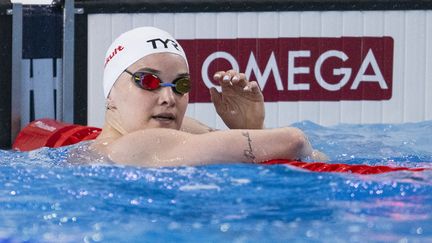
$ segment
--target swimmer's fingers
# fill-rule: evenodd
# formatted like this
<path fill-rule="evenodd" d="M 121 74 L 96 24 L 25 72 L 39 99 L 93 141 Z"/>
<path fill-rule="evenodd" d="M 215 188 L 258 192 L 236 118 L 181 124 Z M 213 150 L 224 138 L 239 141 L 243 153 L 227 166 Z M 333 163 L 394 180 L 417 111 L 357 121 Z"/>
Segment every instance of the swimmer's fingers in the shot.
<path fill-rule="evenodd" d="M 219 71 L 215 73 L 213 77 L 215 81 L 219 81 L 222 84 L 228 84 L 232 85 L 233 83 L 237 83 L 239 80 L 238 72 L 237 72 L 234 70 L 229 70 L 227 71 Z"/>
<path fill-rule="evenodd" d="M 225 71 L 219 71 L 217 72 L 213 75 L 213 79 L 216 81 L 221 82 L 221 81 L 225 74 Z"/>
<path fill-rule="evenodd" d="M 225 73 L 224 80 L 225 81 L 230 81 L 232 85 L 237 85 L 243 88 L 243 87 L 247 85 L 248 82 L 244 73 L 240 73 L 234 70 L 229 70 Z"/>
<path fill-rule="evenodd" d="M 231 89 L 233 88 L 236 90 L 243 90 L 247 85 L 248 87 L 249 82 L 246 77 L 247 76 L 243 73 L 238 73 L 237 71 L 233 70 L 229 70 L 224 73 L 220 72 L 217 73 L 217 77 L 219 77 L 222 75 L 224 76 L 220 79 L 222 79 L 220 82 L 221 85 L 223 90 L 227 89 L 227 88 Z"/>
<path fill-rule="evenodd" d="M 261 91 L 257 82 L 256 81 L 252 81 L 247 84 L 249 85 L 246 85 L 243 89 L 244 91 L 248 91 L 253 93 L 254 94 L 260 94 L 261 92 Z"/>
<path fill-rule="evenodd" d="M 232 88 L 233 84 L 231 80 L 232 78 L 231 74 L 227 72 L 224 71 L 220 71 L 216 73 L 215 74 L 213 77 L 215 81 L 219 83 L 222 88 L 222 92 L 223 91 L 228 88 L 228 89 Z"/>
<path fill-rule="evenodd" d="M 233 84 L 237 85 L 238 86 L 243 89 L 248 86 L 249 82 L 247 79 L 245 74 L 243 73 L 239 73 L 235 75 L 232 79 Z"/>
<path fill-rule="evenodd" d="M 215 73 L 213 77 L 215 81 L 217 81 L 221 84 L 225 83 L 229 83 L 230 82 L 232 77 L 231 78 L 231 74 L 227 71 L 228 72 L 223 71 L 219 71 Z"/>
<path fill-rule="evenodd" d="M 221 107 L 222 101 L 222 96 L 220 92 L 218 92 L 216 88 L 212 87 L 210 90 L 211 101 L 213 102 L 216 109 L 219 114 Z"/>
<path fill-rule="evenodd" d="M 238 82 L 238 77 L 236 75 L 237 72 L 234 70 L 229 70 L 227 71 L 226 71 L 222 79 L 221 85 L 223 89 L 226 88 L 231 88 L 234 84 Z"/>

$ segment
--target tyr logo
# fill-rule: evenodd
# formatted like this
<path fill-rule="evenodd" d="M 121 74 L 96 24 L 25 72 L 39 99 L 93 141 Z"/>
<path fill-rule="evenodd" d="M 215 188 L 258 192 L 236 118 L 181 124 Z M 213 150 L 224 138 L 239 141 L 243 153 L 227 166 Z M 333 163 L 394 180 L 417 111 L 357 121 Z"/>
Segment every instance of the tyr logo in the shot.
<path fill-rule="evenodd" d="M 166 39 L 165 41 L 159 38 L 155 39 L 152 39 L 147 41 L 148 43 L 152 43 L 153 50 L 158 48 L 158 44 L 159 42 L 162 43 L 164 48 L 168 48 L 168 43 L 171 43 L 172 46 L 179 51 L 178 45 L 175 41 L 170 39 Z"/>

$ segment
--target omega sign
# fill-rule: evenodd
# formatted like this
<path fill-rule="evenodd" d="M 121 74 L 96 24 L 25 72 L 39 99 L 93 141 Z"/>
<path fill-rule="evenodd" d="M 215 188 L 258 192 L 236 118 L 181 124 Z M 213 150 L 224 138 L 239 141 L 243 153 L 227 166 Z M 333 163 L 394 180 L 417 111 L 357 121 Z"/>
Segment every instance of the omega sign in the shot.
<path fill-rule="evenodd" d="M 194 82 L 194 86 L 190 96 L 190 102 L 210 102 L 208 88 L 213 87 L 221 88 L 211 80 L 213 75 L 217 70 L 235 69 L 245 73 L 249 80 L 256 80 L 263 91 L 266 101 L 328 101 L 351 100 L 389 100 L 392 95 L 393 39 L 389 37 L 343 37 L 339 38 L 285 38 L 263 39 L 206 39 L 184 40 L 179 41 L 184 48 L 189 62 L 191 77 Z"/>

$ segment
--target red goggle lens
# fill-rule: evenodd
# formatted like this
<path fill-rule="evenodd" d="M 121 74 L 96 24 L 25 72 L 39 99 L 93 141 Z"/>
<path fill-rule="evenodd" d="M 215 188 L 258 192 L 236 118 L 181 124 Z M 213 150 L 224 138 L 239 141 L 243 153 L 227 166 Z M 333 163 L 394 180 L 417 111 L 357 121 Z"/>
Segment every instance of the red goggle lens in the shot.
<path fill-rule="evenodd" d="M 157 76 L 150 74 L 141 74 L 139 79 L 140 85 L 143 88 L 149 90 L 154 90 L 159 88 L 160 86 L 161 81 Z"/>

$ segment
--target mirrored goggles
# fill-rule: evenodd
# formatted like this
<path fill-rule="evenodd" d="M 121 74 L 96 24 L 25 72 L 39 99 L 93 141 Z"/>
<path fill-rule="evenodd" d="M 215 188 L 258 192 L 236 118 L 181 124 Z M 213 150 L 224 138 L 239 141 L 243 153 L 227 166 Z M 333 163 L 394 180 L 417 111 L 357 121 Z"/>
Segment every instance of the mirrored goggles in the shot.
<path fill-rule="evenodd" d="M 127 70 L 124 71 L 129 74 L 133 77 L 135 82 L 140 88 L 151 91 L 156 90 L 162 87 L 171 87 L 174 92 L 178 94 L 183 95 L 187 93 L 191 90 L 191 84 L 190 78 L 186 76 L 184 77 L 180 77 L 174 80 L 170 83 L 165 83 L 157 76 L 151 73 L 145 72 L 140 72 L 132 73 Z"/>

